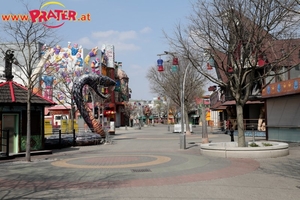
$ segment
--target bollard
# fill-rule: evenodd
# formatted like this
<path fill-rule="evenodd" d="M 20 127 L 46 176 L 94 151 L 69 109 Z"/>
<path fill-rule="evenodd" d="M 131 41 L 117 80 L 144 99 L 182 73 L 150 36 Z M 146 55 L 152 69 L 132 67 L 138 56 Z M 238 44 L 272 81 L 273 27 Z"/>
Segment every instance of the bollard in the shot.
<path fill-rule="evenodd" d="M 61 149 L 61 130 L 59 130 L 59 149 Z"/>
<path fill-rule="evenodd" d="M 234 142 L 234 130 L 230 130 L 231 143 L 232 142 Z"/>
<path fill-rule="evenodd" d="M 76 140 L 75 133 L 75 129 L 73 129 L 73 146 L 76 146 Z"/>
<path fill-rule="evenodd" d="M 181 134 L 180 135 L 180 149 L 186 149 L 186 137 L 185 133 Z"/>
<path fill-rule="evenodd" d="M 7 130 L 6 133 L 7 133 L 6 136 L 6 157 L 9 157 L 9 130 Z"/>
<path fill-rule="evenodd" d="M 254 125 L 251 126 L 252 130 L 253 143 L 255 143 L 255 138 Z"/>

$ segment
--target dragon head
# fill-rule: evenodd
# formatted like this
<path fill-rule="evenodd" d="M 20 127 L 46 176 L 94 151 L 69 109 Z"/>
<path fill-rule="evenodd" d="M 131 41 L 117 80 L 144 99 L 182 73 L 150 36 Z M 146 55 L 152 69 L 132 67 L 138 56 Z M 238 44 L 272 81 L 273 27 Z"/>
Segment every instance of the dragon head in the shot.
<path fill-rule="evenodd" d="M 110 77 L 99 75 L 93 74 L 88 76 L 93 80 L 89 86 L 93 88 L 96 93 L 102 98 L 103 98 L 107 99 L 109 96 L 109 94 L 106 94 L 101 91 L 103 87 L 108 89 L 108 93 L 109 93 L 114 90 L 116 83 L 113 79 L 109 78 Z"/>

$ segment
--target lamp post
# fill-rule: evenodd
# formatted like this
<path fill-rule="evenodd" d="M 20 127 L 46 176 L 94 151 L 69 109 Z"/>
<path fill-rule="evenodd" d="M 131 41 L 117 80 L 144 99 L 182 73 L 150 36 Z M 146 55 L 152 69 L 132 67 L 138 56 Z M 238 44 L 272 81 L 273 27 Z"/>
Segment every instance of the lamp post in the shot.
<path fill-rule="evenodd" d="M 206 107 L 204 103 L 204 98 L 203 100 L 201 108 L 202 106 L 201 110 L 202 108 L 202 117 L 201 115 L 202 123 L 202 143 L 208 143 L 207 127 L 206 116 Z"/>
<path fill-rule="evenodd" d="M 142 106 L 140 102 L 139 105 L 139 117 L 140 115 L 139 120 L 139 129 L 141 129 L 142 125 L 143 116 L 142 111 Z"/>
<path fill-rule="evenodd" d="M 167 119 L 168 131 L 170 131 L 169 117 L 169 99 L 170 98 L 166 97 L 167 105 Z"/>
<path fill-rule="evenodd" d="M 185 110 L 184 101 L 185 103 L 184 98 L 185 94 L 184 93 L 185 89 L 185 85 L 186 75 L 189 68 L 191 66 L 190 63 L 189 63 L 186 68 L 184 73 L 184 77 L 182 82 L 181 93 L 181 127 L 180 144 L 180 149 L 186 149 L 186 135 L 184 131 L 185 117 L 184 108 Z"/>

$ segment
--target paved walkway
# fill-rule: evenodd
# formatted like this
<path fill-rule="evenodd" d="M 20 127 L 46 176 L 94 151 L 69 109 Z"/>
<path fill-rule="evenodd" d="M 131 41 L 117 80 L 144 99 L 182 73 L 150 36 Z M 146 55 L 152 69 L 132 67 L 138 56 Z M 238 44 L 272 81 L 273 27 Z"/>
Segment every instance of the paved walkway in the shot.
<path fill-rule="evenodd" d="M 285 157 L 269 159 L 232 159 L 205 157 L 200 154 L 201 127 L 196 127 L 191 135 L 186 136 L 187 142 L 187 150 L 180 149 L 179 134 L 168 131 L 167 125 L 158 125 L 140 129 L 116 129 L 116 134 L 113 138 L 111 144 L 73 147 L 53 151 L 51 155 L 32 156 L 32 163 L 24 162 L 25 158 L 20 158 L 9 161 L 0 161 L 0 199 L 102 199 L 109 200 L 118 199 L 127 200 L 156 199 L 165 200 L 174 199 L 222 199 L 226 200 L 233 199 L 260 199 L 267 200 L 300 199 L 300 144 L 290 144 L 290 155 Z M 209 134 L 209 140 L 213 142 L 230 141 L 230 136 L 223 134 Z"/>

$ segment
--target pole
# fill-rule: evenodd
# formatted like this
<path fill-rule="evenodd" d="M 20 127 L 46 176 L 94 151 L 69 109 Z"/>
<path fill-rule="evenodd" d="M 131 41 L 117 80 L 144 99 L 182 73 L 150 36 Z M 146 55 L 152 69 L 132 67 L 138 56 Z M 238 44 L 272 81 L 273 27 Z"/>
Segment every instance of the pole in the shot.
<path fill-rule="evenodd" d="M 141 122 L 142 118 L 141 109 L 141 103 L 139 106 L 139 114 L 140 112 L 139 117 L 140 117 L 139 120 L 139 130 L 141 130 Z"/>
<path fill-rule="evenodd" d="M 252 131 L 253 143 L 255 143 L 255 138 L 254 125 L 251 125 Z"/>
<path fill-rule="evenodd" d="M 184 75 L 184 76 L 181 89 L 181 127 L 180 144 L 180 149 L 186 149 L 186 135 L 184 131 L 184 123 L 185 125 L 184 118 L 184 114 L 185 116 L 184 109 L 185 109 L 184 106 L 184 99 L 185 83 L 187 71 L 190 65 L 189 63 L 185 70 Z"/>
<path fill-rule="evenodd" d="M 204 102 L 203 101 L 202 108 L 202 118 L 201 116 L 202 120 L 202 143 L 208 143 L 208 139 L 207 128 L 206 113 L 206 110 Z"/>
<path fill-rule="evenodd" d="M 186 147 L 186 136 L 184 130 L 184 104 L 183 106 L 184 100 L 184 92 L 183 85 L 185 84 L 182 84 L 181 95 L 181 127 L 180 142 L 180 149 L 185 149 Z"/>
<path fill-rule="evenodd" d="M 104 99 L 101 99 L 102 105 L 101 106 L 102 110 L 101 108 L 102 112 L 101 122 L 102 128 L 104 130 L 105 130 L 104 123 Z"/>
<path fill-rule="evenodd" d="M 7 130 L 6 133 L 6 157 L 9 157 L 9 130 Z M 5 132 L 5 131 L 4 130 L 4 132 Z"/>
<path fill-rule="evenodd" d="M 76 142 L 75 129 L 73 129 L 73 146 L 76 146 Z"/>
<path fill-rule="evenodd" d="M 169 100 L 167 96 L 167 119 L 168 131 L 170 131 L 169 117 Z"/>
<path fill-rule="evenodd" d="M 59 149 L 61 149 L 61 140 L 62 142 L 61 133 L 61 128 L 59 131 Z"/>

